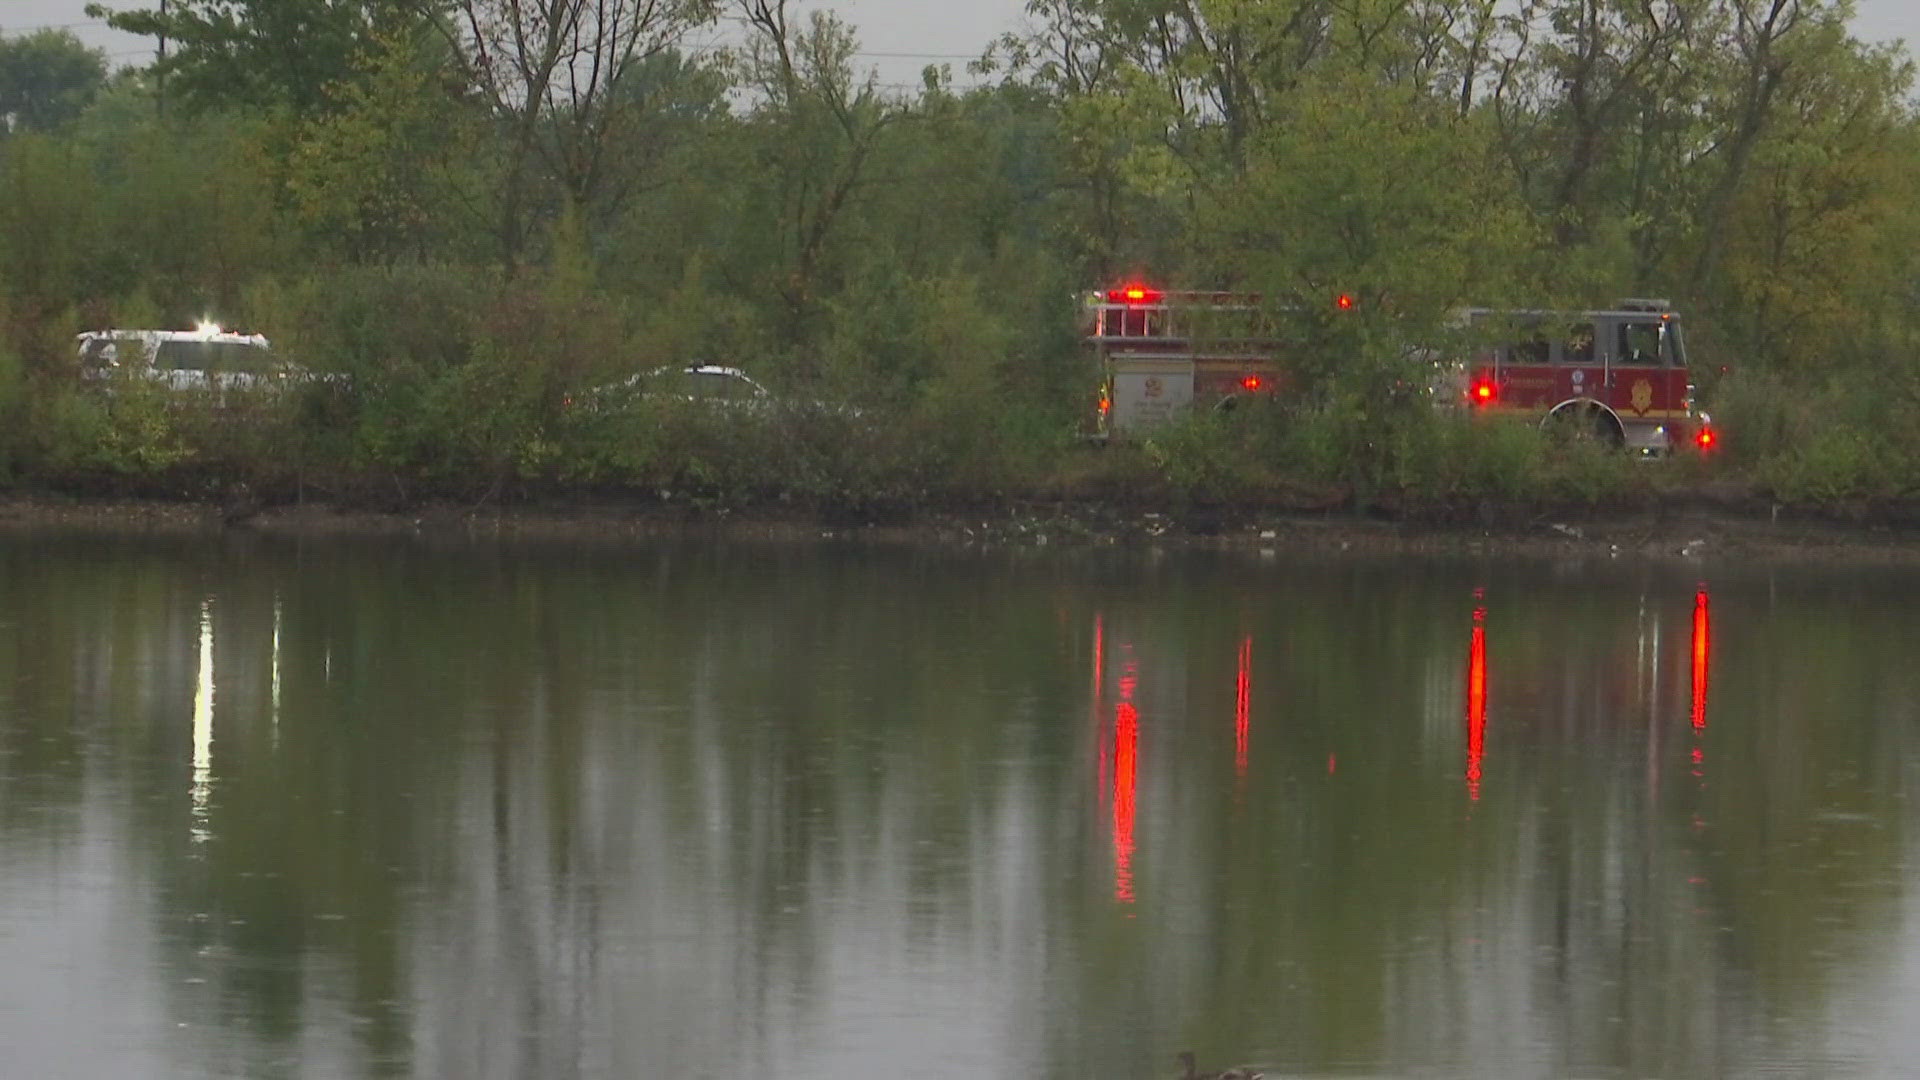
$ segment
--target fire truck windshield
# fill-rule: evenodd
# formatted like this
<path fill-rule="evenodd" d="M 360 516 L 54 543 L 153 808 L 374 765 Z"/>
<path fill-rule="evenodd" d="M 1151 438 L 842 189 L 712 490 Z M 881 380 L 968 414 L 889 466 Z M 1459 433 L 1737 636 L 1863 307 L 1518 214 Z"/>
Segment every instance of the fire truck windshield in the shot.
<path fill-rule="evenodd" d="M 1614 363 L 1631 366 L 1657 366 L 1672 360 L 1667 345 L 1667 322 L 1663 320 L 1635 320 L 1621 323 L 1618 328 L 1618 338 L 1614 355 Z"/>

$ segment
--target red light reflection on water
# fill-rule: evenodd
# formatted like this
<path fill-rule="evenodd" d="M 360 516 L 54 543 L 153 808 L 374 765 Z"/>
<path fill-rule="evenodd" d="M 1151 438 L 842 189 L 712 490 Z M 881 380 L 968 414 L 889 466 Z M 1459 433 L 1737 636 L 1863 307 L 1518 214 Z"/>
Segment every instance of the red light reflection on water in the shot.
<path fill-rule="evenodd" d="M 1467 683 L 1467 753 L 1465 778 L 1469 799 L 1476 802 L 1480 796 L 1484 747 L 1487 668 L 1485 636 L 1485 606 L 1477 606 L 1474 610 L 1468 662 Z"/>
<path fill-rule="evenodd" d="M 1134 848 L 1138 738 L 1138 714 L 1131 700 L 1136 681 L 1133 665 L 1130 661 L 1120 683 L 1121 697 L 1115 708 L 1113 791 L 1113 835 L 1115 866 L 1115 900 L 1121 903 L 1132 903 L 1134 899 L 1133 877 L 1131 864 Z"/>
<path fill-rule="evenodd" d="M 1251 663 L 1251 636 L 1243 638 L 1238 655 L 1236 686 L 1235 729 L 1235 772 L 1237 778 L 1244 779 L 1247 771 L 1249 754 Z"/>
<path fill-rule="evenodd" d="M 1695 731 L 1702 731 L 1707 727 L 1706 712 L 1710 648 L 1710 617 L 1708 592 L 1703 588 L 1696 592 L 1693 616 L 1691 645 L 1692 673 L 1691 722 Z"/>

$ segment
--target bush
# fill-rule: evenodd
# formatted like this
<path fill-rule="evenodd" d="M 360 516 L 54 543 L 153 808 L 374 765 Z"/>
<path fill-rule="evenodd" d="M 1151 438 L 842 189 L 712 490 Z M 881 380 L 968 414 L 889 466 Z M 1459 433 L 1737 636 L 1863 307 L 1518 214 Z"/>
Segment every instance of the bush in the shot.
<path fill-rule="evenodd" d="M 1270 490 L 1284 467 L 1284 454 L 1277 440 L 1283 416 L 1281 410 L 1266 401 L 1230 410 L 1198 409 L 1155 432 L 1142 441 L 1142 453 L 1168 492 L 1186 501 L 1217 503 L 1249 501 Z"/>
<path fill-rule="evenodd" d="M 311 445 L 344 457 L 333 464 L 440 481 L 468 480 L 493 487 L 507 480 L 553 477 L 568 469 L 592 475 L 606 467 L 583 459 L 568 465 L 566 402 L 570 395 L 620 370 L 628 339 L 618 312 L 594 299 L 555 296 L 523 282 L 510 285 L 488 275 L 444 268 L 415 267 L 394 269 L 352 269 L 314 278 L 295 292 L 287 352 L 324 376 L 304 398 L 305 425 L 344 425 L 352 434 L 345 444 L 319 438 Z"/>
<path fill-rule="evenodd" d="M 1722 446 L 1728 462 L 1755 477 L 1778 497 L 1795 503 L 1911 496 L 1920 480 L 1920 374 L 1895 361 L 1870 381 L 1850 373 L 1812 381 L 1764 371 L 1742 371 L 1724 380 L 1715 395 L 1715 425 L 1725 433 Z"/>
<path fill-rule="evenodd" d="M 22 436 L 26 429 L 24 381 L 18 353 L 0 336 L 0 485 L 12 480 L 20 452 Z"/>

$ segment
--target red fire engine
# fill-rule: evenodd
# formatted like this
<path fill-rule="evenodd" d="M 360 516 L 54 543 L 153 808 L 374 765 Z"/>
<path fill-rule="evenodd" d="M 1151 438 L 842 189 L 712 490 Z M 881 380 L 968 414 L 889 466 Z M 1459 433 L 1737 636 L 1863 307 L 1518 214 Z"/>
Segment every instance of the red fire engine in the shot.
<path fill-rule="evenodd" d="M 1695 409 L 1679 316 L 1665 300 L 1624 300 L 1614 309 L 1582 312 L 1468 310 L 1461 317 L 1477 339 L 1499 341 L 1463 362 L 1437 361 L 1432 393 L 1442 406 L 1464 403 L 1480 413 L 1522 416 L 1552 429 L 1583 435 L 1644 454 L 1712 448 L 1718 438 L 1707 416 Z M 1142 433 L 1191 408 L 1228 408 L 1240 401 L 1281 391 L 1289 381 L 1273 311 L 1252 294 L 1161 290 L 1133 283 L 1087 297 L 1087 335 L 1101 370 L 1097 433 L 1122 436 Z M 1335 308 L 1349 310 L 1354 302 L 1344 294 L 1334 300 Z"/>
<path fill-rule="evenodd" d="M 1229 408 L 1248 398 L 1271 395 L 1279 389 L 1285 376 L 1275 357 L 1279 347 L 1272 323 L 1255 296 L 1222 292 L 1165 291 L 1132 284 L 1088 296 L 1086 332 L 1102 371 L 1097 430 L 1101 436 L 1138 434 L 1192 408 Z"/>
<path fill-rule="evenodd" d="M 1707 415 L 1696 410 L 1679 315 L 1663 300 L 1623 300 L 1614 309 L 1580 312 L 1471 310 L 1464 315 L 1475 336 L 1499 342 L 1478 351 L 1470 361 L 1453 365 L 1435 385 L 1439 401 L 1464 402 L 1479 413 L 1523 415 L 1550 429 L 1590 437 L 1643 454 L 1662 454 L 1689 448 L 1707 452 L 1718 439 Z"/>

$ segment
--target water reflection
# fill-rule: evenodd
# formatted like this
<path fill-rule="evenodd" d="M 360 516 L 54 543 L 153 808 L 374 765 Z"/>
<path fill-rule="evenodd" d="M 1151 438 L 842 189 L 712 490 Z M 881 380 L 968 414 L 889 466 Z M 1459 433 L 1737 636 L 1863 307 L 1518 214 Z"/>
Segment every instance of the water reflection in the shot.
<path fill-rule="evenodd" d="M 1692 622 L 1691 647 L 1691 725 L 1697 731 L 1705 731 L 1707 724 L 1706 712 L 1710 639 L 1709 596 L 1703 587 L 1695 595 Z"/>
<path fill-rule="evenodd" d="M 0 622 L 36 630 L 0 636 L 0 1035 L 22 1075 L 635 1076 L 1157 1076 L 1179 1048 L 1284 1074 L 1553 1075 L 1892 1074 L 1920 1064 L 1900 1016 L 1920 999 L 1920 892 L 1914 886 L 1909 787 L 1920 774 L 1920 680 L 1905 651 L 1920 580 L 1713 577 L 1721 639 L 1709 642 L 1708 587 L 1654 570 L 1354 562 L 1249 567 L 1224 558 L 956 559 L 912 553 L 676 545 L 607 551 L 147 542 L 0 544 Z M 1714 784 L 1657 782 L 1712 752 Z"/>
<path fill-rule="evenodd" d="M 278 747 L 281 699 L 282 673 L 281 659 L 282 599 L 277 595 L 273 598 L 273 618 L 271 648 L 270 720 L 272 727 L 274 746 Z"/>
<path fill-rule="evenodd" d="M 1116 902 L 1129 905 L 1134 899 L 1132 866 L 1136 809 L 1139 730 L 1138 713 L 1133 698 L 1137 683 L 1137 665 L 1130 657 L 1125 663 L 1120 681 L 1120 698 L 1115 707 L 1113 789 L 1112 807 L 1115 878 L 1114 895 Z"/>
<path fill-rule="evenodd" d="M 1486 719 L 1487 667 L 1485 632 L 1486 607 L 1477 602 L 1473 610 L 1466 683 L 1467 708 L 1466 713 L 1467 734 L 1465 779 L 1470 801 L 1478 801 L 1480 795 Z M 1476 601 L 1484 597 L 1484 589 L 1475 589 Z"/>
<path fill-rule="evenodd" d="M 1693 736 L 1693 745 L 1691 751 L 1691 775 L 1698 782 L 1704 785 L 1706 773 L 1706 754 L 1704 739 L 1707 728 L 1707 704 L 1710 652 L 1710 621 L 1708 592 L 1703 587 L 1695 595 L 1691 627 L 1690 643 L 1691 679 L 1690 720 Z M 1696 813 L 1692 821 L 1696 830 L 1705 827 L 1701 816 Z"/>
<path fill-rule="evenodd" d="M 212 788 L 212 763 L 214 679 L 212 600 L 202 600 L 200 605 L 197 673 L 192 716 L 191 838 L 197 843 L 209 839 L 209 805 Z"/>
<path fill-rule="evenodd" d="M 1243 782 L 1246 776 L 1249 758 L 1252 638 L 1246 636 L 1241 642 L 1238 655 L 1235 685 L 1235 774 L 1237 782 Z"/>

